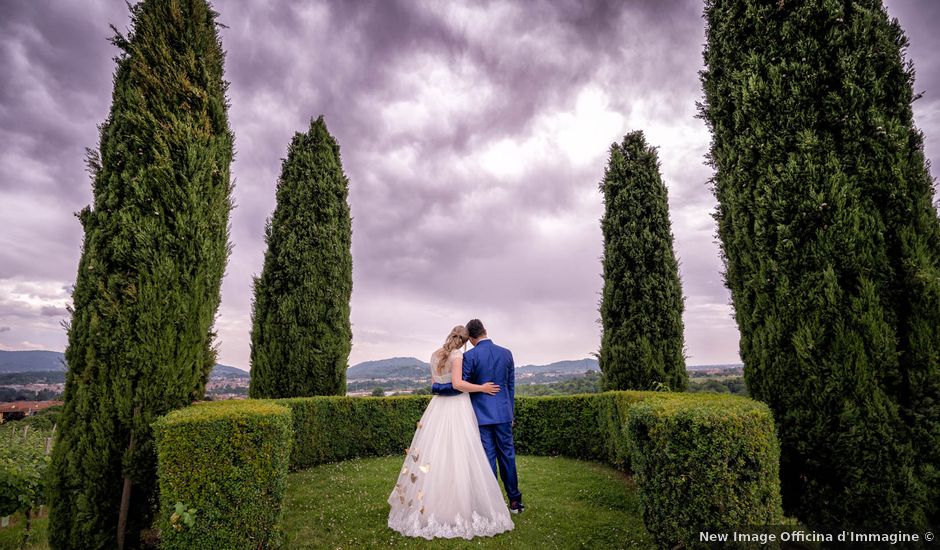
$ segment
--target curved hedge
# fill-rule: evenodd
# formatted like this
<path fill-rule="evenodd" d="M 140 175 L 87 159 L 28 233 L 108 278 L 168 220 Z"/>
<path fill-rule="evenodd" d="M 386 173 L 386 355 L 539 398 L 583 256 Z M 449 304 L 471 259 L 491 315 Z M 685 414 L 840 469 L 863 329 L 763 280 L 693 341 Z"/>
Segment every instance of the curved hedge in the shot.
<path fill-rule="evenodd" d="M 285 398 L 274 401 L 291 409 L 293 417 L 293 432 L 294 442 L 290 460 L 291 469 L 296 470 L 308 468 L 319 464 L 363 457 L 382 456 L 403 453 L 414 433 L 417 422 L 430 400 L 430 396 L 362 397 L 354 398 L 329 396 L 302 398 Z"/>
<path fill-rule="evenodd" d="M 622 470 L 633 470 L 640 489 L 646 527 L 662 547 L 695 546 L 699 529 L 721 530 L 733 527 L 778 524 L 782 521 L 779 491 L 779 450 L 771 414 L 765 404 L 733 395 L 620 391 L 586 395 L 539 397 L 519 397 L 516 401 L 516 447 L 519 454 L 556 455 L 606 462 Z M 354 458 L 400 454 L 405 449 L 430 398 L 424 395 L 382 398 L 313 397 L 258 401 L 250 400 L 215 406 L 233 413 L 258 407 L 290 408 L 290 414 L 276 417 L 291 424 L 287 436 L 294 441 L 282 444 L 278 460 L 265 464 L 263 452 L 240 439 L 236 450 L 224 438 L 200 433 L 197 425 L 183 435 L 206 456 L 203 472 L 192 472 L 186 485 L 204 483 L 219 475 L 219 456 L 226 457 L 224 471 L 235 468 L 228 462 L 241 452 L 259 477 L 278 480 L 277 496 L 283 484 L 281 469 L 287 467 L 286 448 L 291 447 L 290 468 L 297 469 Z M 180 496 L 178 492 L 164 491 L 164 468 L 176 476 L 193 467 L 188 454 L 176 451 L 171 455 L 160 451 L 161 491 L 165 519 Z M 260 511 L 244 512 L 240 497 L 220 496 L 216 502 L 206 491 L 199 493 L 203 507 L 236 517 L 227 524 L 241 525 L 250 518 L 257 521 Z M 186 418 L 192 409 L 204 416 L 208 406 L 200 405 L 170 414 Z M 219 428 L 231 429 L 231 420 L 225 420 Z M 253 511 L 259 499 L 247 499 Z M 264 516 L 272 526 L 277 518 Z M 267 504 L 272 509 L 279 513 L 279 505 Z M 273 503 L 274 491 L 266 502 Z M 179 463 L 170 469 L 172 459 Z M 230 503 L 240 502 L 237 510 Z"/>
<path fill-rule="evenodd" d="M 780 452 L 770 411 L 765 405 L 746 399 L 730 399 L 719 394 L 695 394 L 695 398 L 652 397 L 636 404 L 628 410 L 626 428 L 635 478 L 641 490 L 644 523 L 656 542 L 663 547 L 693 547 L 699 544 L 698 531 L 727 532 L 745 526 L 776 525 L 782 522 L 780 487 L 778 473 Z"/>
<path fill-rule="evenodd" d="M 515 439 L 518 454 L 559 455 L 574 458 L 603 461 L 623 470 L 630 470 L 629 450 L 626 444 L 624 429 L 627 412 L 632 405 L 649 397 L 664 394 L 655 392 L 639 391 L 615 391 L 606 393 L 563 396 L 517 397 Z"/>
<path fill-rule="evenodd" d="M 157 453 L 161 509 L 159 521 L 162 549 L 252 549 L 276 547 L 281 539 L 278 529 L 293 432 L 290 409 L 270 401 L 254 400 L 239 400 L 198 404 L 166 414 L 153 424 Z"/>

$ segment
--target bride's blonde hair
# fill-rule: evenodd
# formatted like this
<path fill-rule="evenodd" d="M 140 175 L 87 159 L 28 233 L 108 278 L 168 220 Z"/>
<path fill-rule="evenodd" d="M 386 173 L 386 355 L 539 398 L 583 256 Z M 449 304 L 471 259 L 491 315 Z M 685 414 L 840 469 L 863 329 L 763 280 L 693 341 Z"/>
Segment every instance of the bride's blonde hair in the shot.
<path fill-rule="evenodd" d="M 436 367 L 438 372 L 442 371 L 445 364 L 452 351 L 464 346 L 469 339 L 469 333 L 467 328 L 462 325 L 457 325 L 451 331 L 446 338 L 443 345 L 434 353 L 441 358 Z"/>

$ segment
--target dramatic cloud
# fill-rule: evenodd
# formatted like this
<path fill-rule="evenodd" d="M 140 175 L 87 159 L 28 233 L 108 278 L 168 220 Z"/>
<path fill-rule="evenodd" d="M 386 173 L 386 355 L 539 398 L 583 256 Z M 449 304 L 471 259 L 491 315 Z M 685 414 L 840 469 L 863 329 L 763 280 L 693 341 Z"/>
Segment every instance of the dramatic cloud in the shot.
<path fill-rule="evenodd" d="M 274 209 L 274 188 L 289 138 L 321 113 L 341 145 L 354 219 L 353 362 L 395 355 L 427 356 L 453 325 L 480 316 L 496 340 L 513 348 L 519 364 L 585 357 L 598 348 L 602 200 L 597 189 L 611 143 L 637 128 L 660 150 L 686 299 L 686 341 L 691 363 L 737 362 L 737 333 L 722 279 L 704 157 L 710 137 L 703 122 L 695 118 L 704 38 L 701 3 L 694 1 L 600 2 L 332 2 L 214 2 L 221 16 L 237 154 L 233 167 L 237 208 L 232 215 L 233 254 L 227 270 L 218 324 L 222 362 L 248 368 L 251 277 L 262 269 L 264 221 Z M 72 214 L 91 201 L 83 149 L 97 146 L 97 125 L 108 116 L 115 49 L 108 43 L 109 23 L 123 29 L 130 23 L 124 2 L 7 0 L 0 27 L 0 223 L 0 324 L 0 349 L 64 348 L 68 300 L 81 247 L 81 227 Z M 934 29 L 940 20 L 940 3 L 895 0 L 888 5 L 912 39 L 909 54 L 917 68 L 916 90 L 928 92 L 915 105 L 917 123 L 927 136 L 927 156 L 940 159 L 934 136 L 940 136 L 940 64 L 932 53 L 940 48 Z"/>

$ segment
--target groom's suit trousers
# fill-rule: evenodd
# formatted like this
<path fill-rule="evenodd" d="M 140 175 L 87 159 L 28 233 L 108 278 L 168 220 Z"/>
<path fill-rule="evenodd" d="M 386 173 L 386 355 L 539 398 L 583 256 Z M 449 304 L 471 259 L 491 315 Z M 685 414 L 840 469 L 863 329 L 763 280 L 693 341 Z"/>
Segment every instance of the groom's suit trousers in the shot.
<path fill-rule="evenodd" d="M 488 424 L 479 426 L 482 443 L 494 473 L 503 483 L 510 502 L 521 501 L 521 494 L 518 488 L 518 481 L 516 468 L 514 443 L 511 422 L 496 424 Z"/>

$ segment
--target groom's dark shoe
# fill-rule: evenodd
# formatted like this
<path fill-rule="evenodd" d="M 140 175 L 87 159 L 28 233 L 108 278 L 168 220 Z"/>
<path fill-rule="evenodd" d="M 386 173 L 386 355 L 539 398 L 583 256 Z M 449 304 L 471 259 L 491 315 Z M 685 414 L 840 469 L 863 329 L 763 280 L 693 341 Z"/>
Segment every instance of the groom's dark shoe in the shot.
<path fill-rule="evenodd" d="M 436 395 L 449 396 L 458 395 L 462 393 L 461 391 L 454 389 L 452 383 L 448 383 L 442 384 L 438 383 L 434 383 L 432 386 L 432 394 Z"/>
<path fill-rule="evenodd" d="M 511 513 L 516 514 L 521 513 L 524 509 L 524 504 L 520 501 L 514 501 L 510 503 L 509 508 Z"/>

